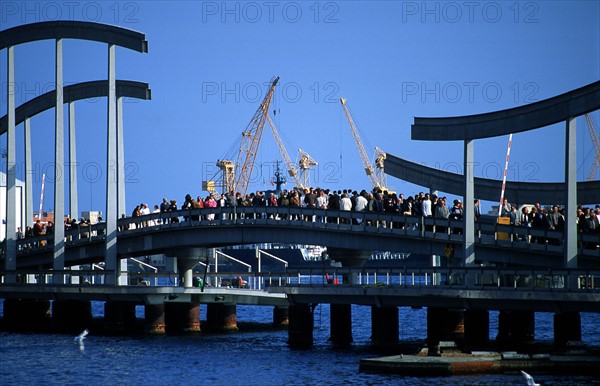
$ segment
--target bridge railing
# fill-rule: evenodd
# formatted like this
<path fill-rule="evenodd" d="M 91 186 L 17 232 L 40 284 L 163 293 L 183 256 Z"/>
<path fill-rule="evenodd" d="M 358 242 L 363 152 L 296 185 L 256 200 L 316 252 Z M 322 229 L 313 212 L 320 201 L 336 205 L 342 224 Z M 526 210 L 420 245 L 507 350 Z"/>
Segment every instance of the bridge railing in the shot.
<path fill-rule="evenodd" d="M 422 217 L 380 212 L 361 212 L 299 207 L 250 207 L 239 206 L 233 207 L 194 209 L 149 214 L 144 216 L 123 218 L 118 220 L 118 234 L 125 234 L 145 228 L 185 227 L 189 226 L 268 225 L 284 225 L 366 232 L 439 240 L 455 244 L 461 244 L 464 225 L 462 221 L 431 217 Z M 561 231 L 520 226 L 499 224 L 494 222 L 475 222 L 476 243 L 490 245 L 537 250 L 558 254 L 562 253 L 563 235 Z M 65 232 L 65 240 L 68 245 L 97 241 L 105 237 L 106 223 L 90 224 L 80 224 Z M 600 257 L 600 232 L 594 233 L 579 233 L 579 254 Z M 52 235 L 43 235 L 16 241 L 20 254 L 47 249 L 52 245 Z"/>
<path fill-rule="evenodd" d="M 285 224 L 307 227 L 385 233 L 442 240 L 455 243 L 461 243 L 464 225 L 462 221 L 442 218 L 413 216 L 380 212 L 361 212 L 299 207 L 250 207 L 239 206 L 233 207 L 180 210 L 175 212 L 157 213 L 135 218 L 120 219 L 119 229 L 125 232 L 148 226 L 168 226 L 172 224 L 187 225 L 236 225 Z M 515 225 L 506 225 L 493 222 L 475 222 L 476 243 L 539 250 L 560 254 L 562 252 L 563 232 L 551 229 L 541 229 Z M 579 233 L 580 254 L 600 257 L 600 232 L 595 233 Z"/>
<path fill-rule="evenodd" d="M 396 267 L 364 269 L 356 268 L 339 268 L 290 270 L 283 272 L 226 272 L 199 274 L 193 278 L 192 288 L 200 288 L 204 282 L 204 288 L 267 290 L 272 287 L 349 287 L 402 289 L 427 288 L 442 288 L 513 291 L 589 292 L 600 293 L 600 270 L 503 268 L 495 267 Z M 65 284 L 61 287 L 76 286 L 103 285 L 105 275 L 113 273 L 110 271 L 95 269 L 53 271 L 41 270 L 16 270 L 17 284 L 30 286 L 52 284 L 53 275 L 63 275 Z M 128 273 L 128 282 L 129 286 L 181 287 L 184 283 L 178 275 L 171 272 Z"/>
<path fill-rule="evenodd" d="M 585 291 L 600 292 L 600 270 L 554 269 L 539 269 L 484 267 L 404 267 L 397 268 L 352 269 L 348 268 L 329 269 L 327 273 L 332 280 L 328 281 L 324 280 L 325 275 L 322 270 L 302 270 L 290 272 L 290 281 L 288 286 L 329 286 L 334 285 L 351 286 L 402 288 L 429 287 L 433 286 L 462 289 L 521 290 L 538 291 L 542 290 L 553 291 Z M 475 280 L 466 280 L 469 275 Z M 571 286 L 570 281 L 576 284 Z"/>

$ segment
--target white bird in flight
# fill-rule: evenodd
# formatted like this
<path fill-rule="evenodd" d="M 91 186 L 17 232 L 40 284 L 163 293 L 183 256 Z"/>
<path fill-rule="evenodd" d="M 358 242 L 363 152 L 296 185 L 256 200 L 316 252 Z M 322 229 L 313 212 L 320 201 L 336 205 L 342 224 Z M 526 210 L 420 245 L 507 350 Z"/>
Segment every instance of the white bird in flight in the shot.
<path fill-rule="evenodd" d="M 540 386 L 540 384 L 536 383 L 535 382 L 533 377 L 524 371 L 521 370 L 521 374 L 525 377 L 527 384 L 527 386 Z"/>
<path fill-rule="evenodd" d="M 84 344 L 84 340 L 88 334 L 89 333 L 88 329 L 85 329 L 82 333 L 74 338 L 74 342 L 79 344 L 79 347 L 80 351 L 83 351 L 85 347 Z"/>

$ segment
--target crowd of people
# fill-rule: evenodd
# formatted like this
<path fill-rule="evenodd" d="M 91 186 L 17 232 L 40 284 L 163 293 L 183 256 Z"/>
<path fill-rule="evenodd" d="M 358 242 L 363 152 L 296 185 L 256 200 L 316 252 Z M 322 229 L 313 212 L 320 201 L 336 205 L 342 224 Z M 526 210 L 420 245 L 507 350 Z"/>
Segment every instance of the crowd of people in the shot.
<path fill-rule="evenodd" d="M 295 188 L 289 190 L 285 189 L 281 193 L 256 191 L 245 195 L 232 191 L 220 196 L 212 194 L 194 199 L 188 193 L 182 205 L 178 207 L 177 201 L 164 198 L 160 205 L 155 205 L 152 213 L 161 213 L 183 209 L 189 209 L 227 207 L 289 207 L 323 209 L 346 211 L 403 214 L 408 216 L 427 217 L 459 221 L 464 217 L 464 203 L 458 198 L 449 203 L 447 197 L 424 192 L 408 197 L 404 195 L 377 189 L 356 191 L 351 189 L 333 190 L 318 188 L 303 189 Z M 499 210 L 500 217 L 508 217 L 511 225 L 547 230 L 563 231 L 565 222 L 564 209 L 557 205 L 545 208 L 539 203 L 524 205 L 520 209 L 505 198 Z M 600 204 L 594 208 L 579 206 L 577 216 L 577 226 L 580 233 L 600 234 Z M 134 210 L 133 217 L 149 213 L 148 204 L 142 204 Z M 478 221 L 481 215 L 480 200 L 474 200 L 474 220 Z M 534 242 L 561 243 L 557 240 L 546 240 L 538 237 L 528 240 Z M 399 222 L 390 226 L 406 227 L 411 226 L 418 227 L 419 223 L 411 224 Z M 307 216 L 314 221 L 328 221 L 325 216 Z M 439 226 L 434 231 L 446 232 L 448 228 Z M 462 233 L 462 228 L 458 226 L 453 229 L 453 233 Z M 207 214 L 205 220 L 213 220 L 215 215 Z M 361 218 L 351 220 L 360 224 Z M 177 217 L 169 221 L 179 221 Z M 337 220 L 343 222 L 344 218 Z"/>
<path fill-rule="evenodd" d="M 520 211 L 515 205 L 509 204 L 507 199 L 504 199 L 500 211 L 501 217 L 508 217 L 511 225 L 522 226 L 537 229 L 563 231 L 565 226 L 565 216 L 564 209 L 557 205 L 546 208 L 537 203 L 533 205 L 523 205 Z M 577 209 L 577 214 L 576 221 L 578 233 L 587 234 L 596 234 L 600 235 L 600 205 L 596 205 L 595 208 L 587 207 L 579 205 Z M 560 244 L 560 240 L 555 238 L 547 240 L 539 237 L 534 237 L 529 241 L 541 243 Z"/>
<path fill-rule="evenodd" d="M 195 199 L 188 193 L 180 206 L 176 200 L 163 198 L 162 203 L 154 205 L 152 211 L 146 202 L 136 206 L 131 215 L 134 218 L 156 213 L 165 213 L 188 209 L 231 207 L 290 207 L 345 211 L 383 213 L 451 220 L 455 220 L 451 233 L 460 234 L 463 228 L 455 222 L 462 220 L 464 215 L 464 204 L 458 199 L 453 199 L 451 207 L 444 196 L 439 197 L 433 193 L 420 192 L 413 196 L 406 197 L 402 194 L 377 189 L 356 191 L 351 189 L 333 190 L 318 188 L 310 188 L 304 189 L 294 188 L 289 190 L 285 189 L 281 193 L 256 191 L 245 195 L 233 191 L 220 195 L 212 193 L 204 197 L 198 195 Z M 520 210 L 505 198 L 499 210 L 499 216 L 508 218 L 511 225 L 540 229 L 562 231 L 565 225 L 564 209 L 556 205 L 546 208 L 537 203 L 533 205 L 523 205 Z M 600 204 L 593 208 L 579 206 L 576 220 L 579 233 L 600 234 Z M 33 227 L 28 227 L 24 233 L 19 227 L 16 238 L 21 239 L 52 233 L 53 223 L 43 224 L 38 220 Z M 143 227 L 180 221 L 179 215 L 152 216 L 152 220 L 136 221 L 129 227 Z M 325 215 L 305 216 L 304 220 L 325 222 L 336 221 L 342 222 L 351 221 L 356 224 L 361 224 L 361 216 L 348 216 L 348 218 L 329 218 Z M 79 222 L 66 218 L 65 223 L 65 235 L 71 229 L 89 226 L 89 220 L 83 219 Z M 183 220 L 215 220 L 215 210 L 210 213 L 183 216 Z M 419 222 L 411 223 L 399 221 L 383 225 L 393 227 L 420 227 Z M 479 221 L 481 212 L 479 200 L 474 200 L 474 221 Z M 447 226 L 427 226 L 426 231 L 449 232 Z M 536 242 L 561 243 L 556 239 L 548 240 L 532 237 L 527 241 Z M 524 235 L 515 235 L 522 240 Z"/>
<path fill-rule="evenodd" d="M 368 191 L 364 190 L 358 191 L 349 189 L 339 190 L 333 190 L 317 188 L 310 188 L 304 189 L 294 188 L 290 190 L 285 189 L 278 195 L 274 192 L 265 193 L 261 191 L 252 192 L 243 196 L 238 192 L 229 192 L 219 196 L 211 193 L 205 197 L 199 196 L 195 199 L 189 194 L 186 195 L 183 204 L 179 207 L 176 200 L 164 198 L 160 205 L 155 205 L 151 212 L 147 204 L 140 204 L 132 211 L 132 217 L 137 217 L 152 213 L 163 213 L 176 211 L 182 209 L 193 209 L 227 207 L 290 207 L 362 212 L 376 212 L 394 214 L 402 214 L 410 216 L 441 217 L 456 220 L 462 219 L 463 213 L 463 203 L 459 200 L 454 200 L 453 206 L 449 208 L 446 203 L 446 197 L 438 197 L 434 194 L 422 193 L 406 198 L 401 194 L 375 189 Z M 206 214 L 205 220 L 214 220 L 214 214 Z M 324 216 L 315 216 L 315 221 L 326 221 Z M 171 222 L 179 221 L 177 217 L 167 218 Z M 140 222 L 141 226 L 148 226 L 150 222 Z"/>

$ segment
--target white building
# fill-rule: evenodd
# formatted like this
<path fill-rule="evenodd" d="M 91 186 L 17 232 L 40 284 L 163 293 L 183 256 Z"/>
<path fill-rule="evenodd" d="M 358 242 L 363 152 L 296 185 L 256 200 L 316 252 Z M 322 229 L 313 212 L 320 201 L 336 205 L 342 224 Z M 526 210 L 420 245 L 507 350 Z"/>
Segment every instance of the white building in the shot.
<path fill-rule="evenodd" d="M 6 173 L 0 171 L 0 240 L 4 240 L 6 237 L 6 200 L 7 180 Z M 16 191 L 17 195 L 16 202 L 16 213 L 17 217 L 16 226 L 21 227 L 24 232 L 24 228 L 25 208 L 24 204 L 25 184 L 22 180 L 16 179 Z M 16 233 L 17 229 L 11 230 Z"/>

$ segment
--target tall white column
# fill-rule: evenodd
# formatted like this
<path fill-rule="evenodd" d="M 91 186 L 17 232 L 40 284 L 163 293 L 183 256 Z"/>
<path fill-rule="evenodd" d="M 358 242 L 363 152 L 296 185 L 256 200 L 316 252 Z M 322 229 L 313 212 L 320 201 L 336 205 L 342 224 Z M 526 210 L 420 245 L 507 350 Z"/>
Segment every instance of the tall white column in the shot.
<path fill-rule="evenodd" d="M 465 187 L 464 202 L 463 217 L 464 227 L 463 231 L 464 249 L 465 265 L 469 265 L 474 263 L 475 259 L 474 243 L 475 239 L 474 234 L 474 209 L 473 205 L 474 201 L 474 140 L 464 140 L 464 180 Z"/>
<path fill-rule="evenodd" d="M 16 159 L 15 138 L 16 134 L 15 129 L 15 83 L 14 60 L 14 47 L 10 45 L 7 49 L 7 112 L 8 117 L 7 138 L 7 170 L 6 174 L 7 178 L 6 205 L 6 255 L 4 267 L 6 271 L 14 271 L 16 268 L 16 230 L 17 226 L 16 211 Z M 16 274 L 12 273 L 6 273 L 4 279 L 5 283 L 16 283 Z"/>
<path fill-rule="evenodd" d="M 56 94 L 55 117 L 55 150 L 54 193 L 54 235 L 53 258 L 53 270 L 64 270 L 65 261 L 64 254 L 64 176 L 64 110 L 63 75 L 62 39 L 56 39 Z M 53 283 L 58 284 L 64 284 L 64 274 L 53 274 Z"/>
<path fill-rule="evenodd" d="M 120 217 L 126 213 L 125 176 L 124 146 L 124 142 L 123 137 L 124 137 L 123 116 L 123 104 L 122 97 L 118 97 L 117 100 L 117 158 L 118 164 L 117 168 L 118 174 L 118 217 Z"/>
<path fill-rule="evenodd" d="M 69 109 L 69 202 L 69 214 L 72 219 L 75 219 L 79 218 L 78 203 L 78 193 L 77 166 L 76 143 L 75 105 L 76 102 L 72 101 L 68 103 Z"/>
<path fill-rule="evenodd" d="M 117 132 L 116 101 L 116 76 L 115 53 L 115 46 L 111 44 L 108 47 L 108 111 L 107 134 L 107 166 L 106 189 L 106 211 L 105 216 L 106 222 L 105 263 L 106 269 L 110 271 L 106 277 L 106 284 L 119 285 L 117 278 L 120 277 L 121 266 L 118 262 L 117 249 Z"/>
<path fill-rule="evenodd" d="M 30 118 L 26 118 L 24 122 L 24 130 L 25 164 L 25 201 L 24 205 L 25 209 L 25 219 L 23 222 L 25 226 L 33 227 L 33 193 L 32 195 L 33 187 L 33 173 L 31 155 L 31 135 Z"/>
<path fill-rule="evenodd" d="M 577 226 L 576 222 L 577 208 L 577 193 L 576 170 L 577 165 L 576 154 L 576 122 L 575 118 L 571 118 L 566 121 L 565 159 L 565 181 L 566 185 L 565 210 L 565 229 L 564 234 L 565 240 L 563 252 L 564 254 L 564 266 L 567 268 L 578 268 L 577 247 Z"/>

